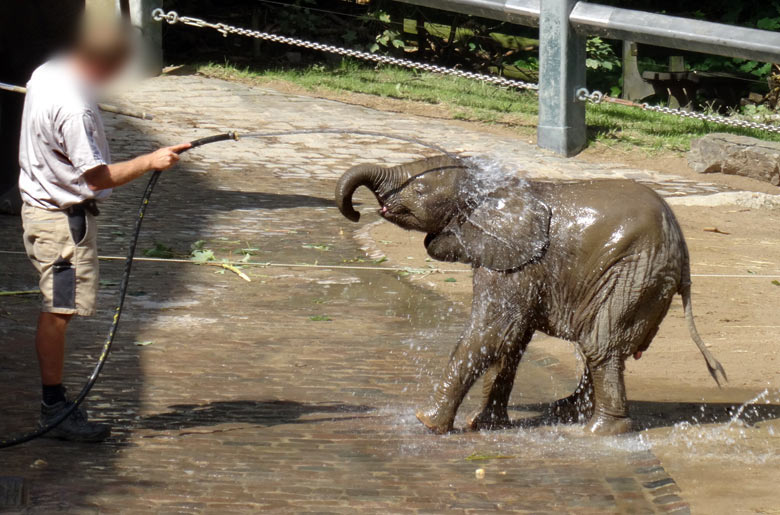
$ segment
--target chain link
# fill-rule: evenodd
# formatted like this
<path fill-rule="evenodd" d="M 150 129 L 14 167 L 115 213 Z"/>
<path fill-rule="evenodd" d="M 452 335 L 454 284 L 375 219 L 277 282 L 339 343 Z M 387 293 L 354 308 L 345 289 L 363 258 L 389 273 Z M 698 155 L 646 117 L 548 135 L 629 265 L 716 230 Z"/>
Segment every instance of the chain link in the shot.
<path fill-rule="evenodd" d="M 257 31 L 233 26 L 222 23 L 210 23 L 198 18 L 180 16 L 175 11 L 171 11 L 166 14 L 162 9 L 156 9 L 152 12 L 152 16 L 155 21 L 164 21 L 172 25 L 178 23 L 201 28 L 210 28 L 218 31 L 226 37 L 230 34 L 243 36 L 310 49 L 316 50 L 373 62 L 379 64 L 387 64 L 421 71 L 477 80 L 501 86 L 527 90 L 538 90 L 537 84 L 517 80 L 448 68 L 414 61 L 355 50 Z"/>
<path fill-rule="evenodd" d="M 538 91 L 538 84 L 500 77 L 453 69 L 440 66 L 350 49 L 252 30 L 221 23 L 211 23 L 198 18 L 181 16 L 175 11 L 164 12 L 161 8 L 153 9 L 152 16 L 155 21 L 163 21 L 172 25 L 179 23 L 199 28 L 208 28 L 218 31 L 226 37 L 231 34 L 243 36 L 346 56 L 381 64 L 387 64 L 421 71 L 477 80 L 501 86 L 527 90 Z M 614 103 L 675 116 L 700 120 L 734 127 L 761 130 L 780 134 L 780 125 L 768 124 L 711 114 L 707 114 L 660 106 L 656 106 L 645 103 L 641 104 L 611 97 L 597 90 L 591 92 L 585 88 L 580 88 L 575 93 L 575 97 L 578 101 L 599 104 L 603 102 Z"/>
<path fill-rule="evenodd" d="M 585 88 L 581 88 L 576 91 L 575 96 L 578 101 L 583 102 L 588 102 L 596 104 L 600 104 L 604 100 L 605 96 L 601 91 L 595 90 L 591 92 Z"/>
<path fill-rule="evenodd" d="M 711 114 L 707 114 L 662 106 L 656 106 L 645 103 L 640 106 L 646 110 L 673 115 L 685 118 L 689 118 L 726 125 L 734 127 L 759 130 L 780 134 L 780 125 L 769 124 Z"/>
<path fill-rule="evenodd" d="M 780 134 L 780 125 L 770 124 L 712 114 L 708 114 L 663 106 L 651 105 L 647 103 L 637 103 L 632 101 L 610 97 L 597 90 L 592 92 L 584 88 L 579 88 L 576 93 L 576 100 L 583 102 L 587 102 L 597 104 L 604 102 L 613 103 L 626 106 L 640 108 L 644 110 L 656 112 L 676 116 L 683 118 L 695 119 L 739 128 L 761 130 L 773 133 Z"/>

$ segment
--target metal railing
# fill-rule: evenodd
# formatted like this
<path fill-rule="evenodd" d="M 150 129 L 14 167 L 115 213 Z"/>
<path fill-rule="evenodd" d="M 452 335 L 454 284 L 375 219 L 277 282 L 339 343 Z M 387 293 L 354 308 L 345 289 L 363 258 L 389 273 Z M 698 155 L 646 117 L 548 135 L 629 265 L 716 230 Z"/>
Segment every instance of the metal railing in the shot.
<path fill-rule="evenodd" d="M 767 62 L 780 62 L 780 33 L 600 5 L 576 0 L 397 0 L 407 3 L 540 28 L 540 53 L 538 145 L 568 156 L 577 154 L 586 145 L 585 110 L 577 92 L 586 87 L 585 78 L 585 35 L 593 35 L 685 50 Z"/>

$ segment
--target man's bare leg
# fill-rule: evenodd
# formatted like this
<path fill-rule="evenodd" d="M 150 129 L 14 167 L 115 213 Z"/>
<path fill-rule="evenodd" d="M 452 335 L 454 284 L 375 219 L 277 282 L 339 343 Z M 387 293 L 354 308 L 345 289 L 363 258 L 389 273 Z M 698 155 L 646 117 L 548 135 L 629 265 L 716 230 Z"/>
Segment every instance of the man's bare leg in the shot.
<path fill-rule="evenodd" d="M 39 364 L 42 383 L 45 386 L 61 385 L 63 381 L 65 338 L 67 327 L 72 315 L 61 314 L 46 312 L 40 312 L 35 342 Z"/>

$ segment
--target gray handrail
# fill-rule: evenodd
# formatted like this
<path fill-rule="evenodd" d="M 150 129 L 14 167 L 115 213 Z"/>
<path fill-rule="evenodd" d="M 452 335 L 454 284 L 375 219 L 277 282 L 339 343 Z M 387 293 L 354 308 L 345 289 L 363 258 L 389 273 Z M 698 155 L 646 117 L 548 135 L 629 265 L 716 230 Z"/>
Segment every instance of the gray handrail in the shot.
<path fill-rule="evenodd" d="M 618 8 L 579 1 L 570 14 L 570 22 L 579 33 L 597 35 L 613 39 L 628 40 L 641 43 L 690 51 L 768 62 L 780 62 L 780 32 L 775 32 L 652 13 Z"/>
<path fill-rule="evenodd" d="M 585 35 L 598 35 L 604 37 L 684 50 L 768 62 L 780 62 L 780 33 L 594 4 L 576 0 L 397 0 L 407 3 L 529 26 L 540 27 L 539 119 L 537 136 L 537 145 L 567 156 L 576 155 L 586 144 L 585 111 L 583 101 L 578 92 L 586 91 L 585 54 Z"/>
<path fill-rule="evenodd" d="M 578 33 L 586 35 L 597 35 L 612 39 L 627 40 L 659 46 L 766 62 L 780 62 L 780 32 L 769 31 L 607 6 L 580 1 L 574 7 L 569 18 L 571 24 Z M 542 0 L 397 0 L 402 2 L 508 22 L 527 26 L 538 27 Z"/>

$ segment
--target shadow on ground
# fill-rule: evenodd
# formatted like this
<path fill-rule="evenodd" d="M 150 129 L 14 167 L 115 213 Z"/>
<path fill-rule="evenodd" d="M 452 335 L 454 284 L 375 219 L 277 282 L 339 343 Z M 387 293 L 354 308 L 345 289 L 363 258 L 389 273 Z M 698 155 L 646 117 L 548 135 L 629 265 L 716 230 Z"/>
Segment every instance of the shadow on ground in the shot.
<path fill-rule="evenodd" d="M 679 423 L 702 424 L 723 424 L 738 420 L 748 426 L 752 426 L 765 421 L 780 419 L 780 404 L 750 404 L 726 403 L 629 401 L 629 411 L 636 430 L 644 430 L 674 426 Z M 541 416 L 513 420 L 512 425 L 518 427 L 535 427 L 557 423 L 552 418 Z M 510 406 L 510 411 L 525 412 L 544 412 L 551 405 L 536 403 Z"/>
<path fill-rule="evenodd" d="M 375 408 L 363 405 L 331 404 L 314 404 L 283 400 L 263 401 L 242 400 L 215 402 L 202 405 L 186 404 L 170 406 L 170 411 L 145 417 L 138 422 L 138 428 L 161 430 L 171 430 L 204 426 L 212 426 L 229 423 L 240 423 L 251 424 L 265 427 L 283 424 L 297 424 L 319 422 L 330 420 L 352 420 L 366 417 L 354 415 L 372 412 Z M 308 420 L 300 420 L 307 415 L 329 415 Z"/>

